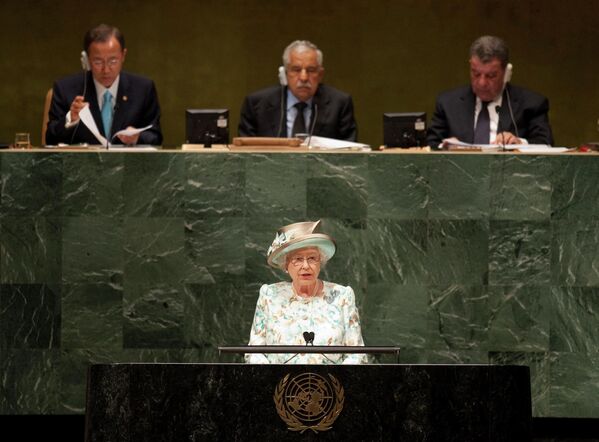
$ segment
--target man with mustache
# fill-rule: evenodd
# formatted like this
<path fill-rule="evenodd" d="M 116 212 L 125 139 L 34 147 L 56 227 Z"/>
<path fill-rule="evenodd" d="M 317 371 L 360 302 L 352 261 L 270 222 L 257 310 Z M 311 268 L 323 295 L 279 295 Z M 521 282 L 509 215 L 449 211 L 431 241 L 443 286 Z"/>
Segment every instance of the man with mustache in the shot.
<path fill-rule="evenodd" d="M 314 44 L 306 40 L 297 40 L 288 45 L 283 54 L 284 72 L 280 73 L 281 85 L 263 89 L 246 97 L 242 106 L 238 131 L 240 136 L 291 137 L 299 133 L 353 141 L 357 139 L 357 129 L 353 111 L 353 102 L 350 95 L 321 83 L 324 75 L 323 54 Z"/>

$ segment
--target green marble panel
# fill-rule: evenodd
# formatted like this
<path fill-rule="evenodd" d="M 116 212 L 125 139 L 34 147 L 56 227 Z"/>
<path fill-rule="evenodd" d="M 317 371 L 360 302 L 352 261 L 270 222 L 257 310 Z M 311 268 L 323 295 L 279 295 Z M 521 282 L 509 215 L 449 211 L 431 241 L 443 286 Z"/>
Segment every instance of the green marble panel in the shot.
<path fill-rule="evenodd" d="M 182 284 L 175 286 L 166 284 L 156 285 L 145 284 L 141 282 L 126 283 L 123 301 L 123 348 L 185 348 L 183 332 L 184 310 L 184 293 Z"/>
<path fill-rule="evenodd" d="M 487 221 L 481 220 L 431 220 L 428 224 L 428 239 L 427 246 L 430 283 L 435 285 L 458 284 L 488 284 L 488 256 L 489 226 Z"/>
<path fill-rule="evenodd" d="M 123 195 L 126 215 L 136 217 L 184 217 L 185 155 L 170 155 L 159 152 L 146 152 L 125 156 L 124 162 Z"/>
<path fill-rule="evenodd" d="M 551 288 L 546 286 L 513 285 L 515 286 L 489 286 L 488 290 L 490 314 L 489 331 L 489 348 L 495 351 L 505 351 L 548 352 L 549 348 L 551 306 L 549 295 Z"/>
<path fill-rule="evenodd" d="M 552 240 L 551 271 L 553 284 L 559 286 L 599 286 L 599 221 L 567 220 L 560 220 L 551 223 L 553 236 Z"/>
<path fill-rule="evenodd" d="M 283 218 L 275 217 L 255 218 L 253 217 L 246 220 L 245 255 L 245 280 L 247 284 L 258 284 L 275 282 L 287 277 L 282 270 L 274 269 L 267 264 L 267 251 L 275 237 L 277 230 L 282 226 L 296 222 L 306 220 L 305 217 L 297 218 Z"/>
<path fill-rule="evenodd" d="M 581 353 L 557 352 L 550 366 L 550 415 L 563 417 L 592 418 L 599 416 L 599 372 L 599 354 L 596 350 L 592 353 Z"/>
<path fill-rule="evenodd" d="M 87 378 L 87 371 L 90 364 L 99 362 L 92 360 L 88 357 L 90 351 L 76 350 L 63 350 L 60 355 L 61 363 L 58 368 L 57 374 L 60 378 L 60 382 L 61 388 L 58 397 L 60 414 L 84 414 L 86 403 L 86 382 L 81 381 Z"/>
<path fill-rule="evenodd" d="M 62 385 L 58 368 L 62 363 L 59 350 L 12 349 L 0 353 L 0 369 L 2 373 L 0 380 L 0 414 L 60 414 L 65 411 L 59 406 Z"/>
<path fill-rule="evenodd" d="M 366 263 L 368 259 L 368 246 L 366 242 L 366 231 L 359 222 L 351 222 L 353 220 L 324 218 L 322 220 L 323 230 L 334 238 L 336 242 L 336 252 L 333 258 L 322 267 L 320 277 L 325 280 L 352 287 L 356 296 L 356 303 L 360 303 L 367 290 L 367 282 Z"/>
<path fill-rule="evenodd" d="M 587 220 L 597 220 L 599 216 L 599 186 L 597 186 L 597 176 L 599 176 L 599 162 L 584 156 L 570 156 L 566 157 L 556 157 L 552 163 L 553 183 L 552 202 L 552 218 L 576 221 Z"/>
<path fill-rule="evenodd" d="M 308 179 L 307 168 L 307 155 L 297 154 L 251 154 L 246 157 L 245 164 L 245 193 L 246 197 L 245 208 L 245 214 L 249 218 L 267 219 L 271 217 L 278 218 L 301 219 L 306 216 L 307 208 L 307 184 Z M 242 192 L 243 188 L 237 191 Z"/>
<path fill-rule="evenodd" d="M 61 202 L 63 216 L 70 216 L 99 215 L 113 217 L 121 217 L 124 213 L 123 182 L 124 178 L 124 162 L 125 154 L 113 152 L 90 152 L 85 154 L 79 153 L 69 153 L 63 154 L 63 173 L 62 196 Z"/>
<path fill-rule="evenodd" d="M 2 184 L 0 191 L 0 217 L 8 216 L 41 217 L 59 216 L 61 211 L 62 163 L 62 156 L 50 153 L 10 152 L 3 155 L 0 173 Z"/>
<path fill-rule="evenodd" d="M 428 239 L 428 222 L 424 220 L 407 220 L 369 219 L 366 240 L 367 244 L 365 252 L 369 284 L 382 282 L 402 284 L 427 284 L 430 279 L 429 272 Z"/>
<path fill-rule="evenodd" d="M 548 285 L 551 280 L 551 229 L 549 221 L 538 222 L 516 221 L 490 221 L 489 251 L 489 284 L 494 285 L 510 284 L 514 281 L 524 281 L 531 285 Z"/>
<path fill-rule="evenodd" d="M 120 218 L 84 216 L 63 218 L 63 231 L 62 260 L 63 264 L 62 275 L 63 283 L 106 283 L 116 285 L 123 285 L 123 255 L 124 233 L 123 220 Z"/>
<path fill-rule="evenodd" d="M 368 158 L 368 214 L 369 222 L 376 218 L 399 219 L 426 219 L 428 216 L 430 188 L 429 179 L 429 170 L 430 162 L 428 157 L 420 155 L 374 155 Z"/>
<path fill-rule="evenodd" d="M 242 155 L 202 154 L 185 154 L 184 158 L 186 179 L 184 192 L 185 216 L 189 219 L 201 219 L 225 217 L 243 217 L 246 198 L 245 193 L 246 167 L 245 169 L 246 156 Z"/>
<path fill-rule="evenodd" d="M 434 219 L 475 219 L 488 218 L 490 210 L 490 180 L 492 156 L 488 155 L 467 155 L 437 154 L 429 158 L 430 165 L 428 180 L 430 185 L 429 218 Z"/>
<path fill-rule="evenodd" d="M 217 218 L 205 220 L 186 220 L 185 240 L 186 252 L 193 268 L 206 269 L 197 275 L 190 275 L 185 281 L 208 283 L 214 282 L 223 283 L 244 274 L 245 270 L 245 224 L 242 218 Z"/>
<path fill-rule="evenodd" d="M 1 284 L 0 289 L 0 348 L 39 349 L 51 349 L 60 347 L 61 341 L 61 310 L 60 287 L 35 284 Z"/>
<path fill-rule="evenodd" d="M 307 215 L 309 219 L 330 218 L 337 218 L 365 222 L 367 215 L 367 184 L 368 178 L 366 157 L 362 155 L 348 155 L 329 154 L 325 155 L 310 155 L 308 161 L 308 179 L 306 187 Z"/>
<path fill-rule="evenodd" d="M 324 229 L 337 240 L 338 254 L 321 270 L 321 278 L 353 287 L 367 344 L 402 346 L 401 363 L 513 363 L 531 366 L 534 416 L 597 417 L 597 370 L 599 259 L 599 219 L 596 215 L 596 158 L 571 156 L 444 154 L 235 154 L 168 152 L 127 154 L 111 152 L 22 152 L 0 154 L 0 389 L 0 413 L 83 413 L 86 366 L 95 362 L 241 362 L 241 355 L 218 355 L 217 346 L 247 343 L 260 285 L 288 279 L 285 273 L 268 267 L 265 254 L 279 226 L 308 219 L 323 219 Z M 382 362 L 395 362 L 393 356 L 378 359 Z"/>
<path fill-rule="evenodd" d="M 136 218 L 126 218 L 124 222 L 124 277 L 125 285 L 142 283 L 147 285 L 164 284 L 181 284 L 188 278 L 193 279 L 185 248 L 185 228 L 183 218 Z"/>
<path fill-rule="evenodd" d="M 589 354 L 599 352 L 599 287 L 554 287 L 549 294 L 551 302 L 550 335 L 550 350 L 560 352 L 576 352 Z"/>
<path fill-rule="evenodd" d="M 250 331 L 256 304 L 259 294 L 260 284 L 244 285 L 242 277 L 237 282 L 209 285 L 189 284 L 185 286 L 185 338 L 187 346 L 198 349 L 203 360 L 213 362 L 219 361 L 217 346 L 236 345 L 244 345 L 249 341 Z"/>
<path fill-rule="evenodd" d="M 59 218 L 34 217 L 5 217 L 0 220 L 0 283 L 20 283 L 24 284 L 39 283 L 48 283 L 55 284 L 60 282 L 62 266 L 62 224 Z"/>
<path fill-rule="evenodd" d="M 61 349 L 92 349 L 97 348 L 119 350 L 123 348 L 123 335 L 122 331 L 123 317 L 123 293 L 122 288 L 113 286 L 109 284 L 63 284 L 62 289 L 62 324 Z"/>
<path fill-rule="evenodd" d="M 550 411 L 550 367 L 555 355 L 545 352 L 490 352 L 489 357 L 489 363 L 504 365 L 521 365 L 528 366 L 530 370 L 531 381 L 532 413 L 533 417 L 539 417 L 548 416 Z"/>
<path fill-rule="evenodd" d="M 538 155 L 497 155 L 492 158 L 490 170 L 490 219 L 507 220 L 548 220 L 551 214 L 552 185 L 551 181 L 552 165 L 550 157 Z"/>
<path fill-rule="evenodd" d="M 432 349 L 463 350 L 481 352 L 488 351 L 489 318 L 490 314 L 487 288 L 481 285 L 472 286 L 460 285 L 453 285 L 445 287 L 430 287 L 430 309 L 434 319 L 431 323 L 433 327 L 432 333 L 435 337 L 428 343 L 427 348 Z"/>
<path fill-rule="evenodd" d="M 400 346 L 403 352 L 410 348 L 429 348 L 434 332 L 434 318 L 431 314 L 428 288 L 423 286 L 382 283 L 374 284 L 369 282 L 367 294 L 362 302 L 361 317 L 363 337 L 367 345 L 393 345 Z"/>

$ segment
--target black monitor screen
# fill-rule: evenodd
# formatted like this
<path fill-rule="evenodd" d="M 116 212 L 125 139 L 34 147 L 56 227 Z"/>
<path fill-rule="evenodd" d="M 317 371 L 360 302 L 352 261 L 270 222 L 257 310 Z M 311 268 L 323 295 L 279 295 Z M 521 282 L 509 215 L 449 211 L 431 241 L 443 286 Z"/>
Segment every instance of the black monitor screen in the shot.
<path fill-rule="evenodd" d="M 383 113 L 383 121 L 384 143 L 386 147 L 399 147 L 403 148 L 414 147 L 422 147 L 426 145 L 426 112 L 415 112 L 413 113 Z"/>
<path fill-rule="evenodd" d="M 202 144 L 210 146 L 213 144 L 229 144 L 229 127 L 228 123 L 229 117 L 229 113 L 228 109 L 186 109 L 186 143 L 191 144 Z"/>

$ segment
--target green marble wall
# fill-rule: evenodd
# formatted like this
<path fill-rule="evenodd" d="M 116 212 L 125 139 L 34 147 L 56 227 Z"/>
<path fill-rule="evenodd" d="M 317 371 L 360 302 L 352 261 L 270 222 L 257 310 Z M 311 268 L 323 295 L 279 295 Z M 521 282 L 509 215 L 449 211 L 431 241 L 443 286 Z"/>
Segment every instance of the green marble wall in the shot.
<path fill-rule="evenodd" d="M 0 154 L 0 414 L 84 413 L 86 367 L 91 363 L 125 361 L 210 362 L 235 360 L 236 356 L 218 357 L 216 346 L 246 343 L 260 284 L 280 280 L 286 276 L 267 267 L 264 256 L 278 226 L 298 220 L 323 218 L 325 229 L 338 240 L 338 254 L 324 270 L 324 278 L 354 287 L 362 318 L 363 334 L 369 345 L 401 345 L 403 363 L 504 363 L 529 365 L 531 370 L 534 416 L 599 417 L 599 330 L 597 317 L 599 309 L 599 156 L 564 156 L 448 154 L 200 154 L 166 151 L 153 153 L 91 152 L 87 153 L 7 152 Z"/>

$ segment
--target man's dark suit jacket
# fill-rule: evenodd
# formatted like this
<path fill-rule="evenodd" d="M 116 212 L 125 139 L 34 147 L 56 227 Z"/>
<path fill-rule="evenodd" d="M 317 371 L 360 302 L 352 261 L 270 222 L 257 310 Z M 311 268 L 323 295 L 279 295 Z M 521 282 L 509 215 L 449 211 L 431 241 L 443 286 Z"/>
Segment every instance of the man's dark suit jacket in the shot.
<path fill-rule="evenodd" d="M 427 143 L 435 149 L 445 138 L 455 137 L 464 142 L 472 143 L 474 138 L 474 117 L 476 98 L 470 86 L 467 86 L 443 93 L 437 98 L 436 108 L 430 124 L 427 136 Z M 548 118 L 549 104 L 547 98 L 523 88 L 508 84 L 506 89 L 508 89 L 514 117 L 518 130 L 518 136 L 525 139 L 531 144 L 553 144 L 552 133 Z M 507 131 L 516 135 L 516 130 L 509 111 L 507 94 L 504 90 L 501 108 L 499 114 L 499 132 Z"/>
<path fill-rule="evenodd" d="M 138 144 L 160 145 L 163 139 L 160 127 L 160 110 L 157 93 L 153 81 L 147 78 L 121 71 L 113 119 L 111 134 L 131 126 L 138 128 L 146 127 L 151 124 L 152 128 L 140 133 Z M 66 116 L 75 97 L 83 93 L 84 75 L 80 73 L 62 79 L 55 82 L 46 135 L 46 144 L 53 145 L 60 143 L 74 144 L 78 143 L 99 144 L 98 140 L 82 122 L 67 129 L 65 127 Z M 96 91 L 91 72 L 87 72 L 87 88 L 84 100 L 89 103 L 91 112 L 99 131 L 105 135 Z M 114 145 L 122 142 L 116 136 L 112 141 Z"/>
<path fill-rule="evenodd" d="M 282 90 L 281 85 L 261 90 L 246 97 L 242 106 L 238 131 L 240 136 L 287 137 L 286 117 L 281 118 L 281 110 L 285 114 L 287 93 L 286 89 Z M 316 114 L 316 121 L 314 126 L 313 135 L 352 141 L 356 141 L 357 135 L 357 129 L 353 111 L 353 102 L 351 96 L 332 87 L 320 84 L 313 98 L 312 119 Z M 281 102 L 282 95 L 284 102 L 282 106 Z"/>

